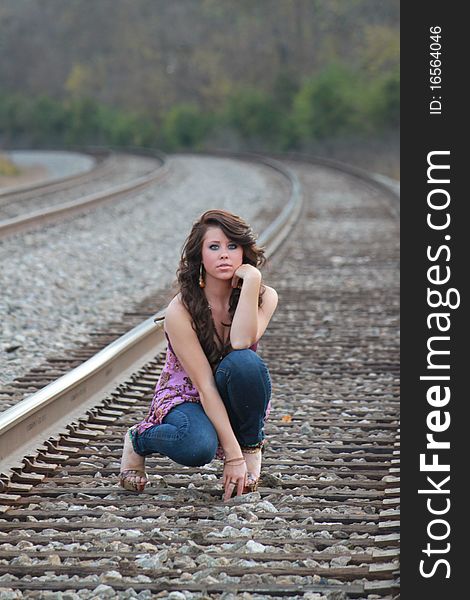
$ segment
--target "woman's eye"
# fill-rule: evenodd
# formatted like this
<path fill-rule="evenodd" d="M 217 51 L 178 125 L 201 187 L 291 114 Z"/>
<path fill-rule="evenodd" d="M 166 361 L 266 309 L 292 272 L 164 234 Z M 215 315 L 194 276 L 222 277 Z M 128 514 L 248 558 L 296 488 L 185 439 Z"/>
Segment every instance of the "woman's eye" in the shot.
<path fill-rule="evenodd" d="M 234 249 L 236 249 L 238 245 L 235 243 L 230 243 L 229 246 L 229 248 Z M 208 247 L 211 249 L 217 248 L 219 247 L 218 244 L 212 244 Z"/>

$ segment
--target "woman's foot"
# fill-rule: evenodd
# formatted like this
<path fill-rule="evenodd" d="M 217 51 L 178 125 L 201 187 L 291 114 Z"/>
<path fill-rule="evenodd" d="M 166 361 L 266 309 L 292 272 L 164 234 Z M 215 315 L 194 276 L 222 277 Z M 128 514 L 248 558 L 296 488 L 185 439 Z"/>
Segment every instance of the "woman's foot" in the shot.
<path fill-rule="evenodd" d="M 127 490 L 131 491 L 142 492 L 149 481 L 145 472 L 145 458 L 135 452 L 130 437 L 130 430 L 128 430 L 124 437 L 124 441 L 123 452 L 121 462 L 121 471 L 119 477 L 119 482 L 120 486 Z"/>
<path fill-rule="evenodd" d="M 255 453 L 249 452 L 243 452 L 247 467 L 247 476 L 246 483 L 244 488 L 243 493 L 247 493 L 251 492 L 256 491 L 259 481 L 261 471 L 262 457 L 262 453 L 260 448 L 259 451 Z"/>

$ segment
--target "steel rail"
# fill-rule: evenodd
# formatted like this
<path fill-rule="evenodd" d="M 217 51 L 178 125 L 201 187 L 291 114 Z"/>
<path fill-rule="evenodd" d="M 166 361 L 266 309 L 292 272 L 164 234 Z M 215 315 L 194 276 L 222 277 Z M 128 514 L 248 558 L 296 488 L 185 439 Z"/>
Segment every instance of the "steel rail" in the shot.
<path fill-rule="evenodd" d="M 37 210 L 25 215 L 12 218 L 0 222 L 0 238 L 12 234 L 29 229 L 39 224 L 43 224 L 54 221 L 58 218 L 82 212 L 92 207 L 104 203 L 133 191 L 144 188 L 161 179 L 169 173 L 169 167 L 167 161 L 166 156 L 160 152 L 155 151 L 152 155 L 160 160 L 161 165 L 147 175 L 139 177 L 128 182 L 102 192 L 88 195 L 80 199 L 67 202 L 48 208 Z"/>
<path fill-rule="evenodd" d="M 28 194 L 40 190 L 51 190 L 61 189 L 67 187 L 71 184 L 75 184 L 83 179 L 87 179 L 91 176 L 93 176 L 102 169 L 107 167 L 107 162 L 111 155 L 96 155 L 95 153 L 87 151 L 80 151 L 81 154 L 89 154 L 96 160 L 91 168 L 81 172 L 70 175 L 50 178 L 33 183 L 28 183 L 16 186 L 9 186 L 0 190 L 0 200 L 7 197 L 12 198 L 18 195 Z"/>
<path fill-rule="evenodd" d="M 20 468 L 24 457 L 34 452 L 39 445 L 51 435 L 66 432 L 65 427 L 100 401 L 120 383 L 124 381 L 134 372 L 164 349 L 166 343 L 163 330 L 164 308 L 113 342 L 81 365 L 7 410 L 0 415 L 0 475 L 7 479 L 15 472 L 11 469 Z M 258 238 L 258 244 L 266 247 L 266 258 L 271 257 L 286 238 L 299 217 L 303 204 L 299 180 L 293 172 L 273 159 L 251 155 L 250 160 L 255 160 L 270 167 L 285 176 L 291 187 L 290 199 L 279 215 Z M 247 159 L 246 154 L 237 157 Z"/>
<path fill-rule="evenodd" d="M 269 157 L 277 161 L 290 161 L 300 162 L 323 166 L 352 175 L 373 186 L 384 192 L 398 203 L 397 210 L 395 216 L 399 213 L 400 185 L 398 181 L 381 174 L 370 172 L 357 166 L 334 159 L 316 155 L 307 154 L 296 152 L 259 154 L 246 152 L 240 153 L 220 149 L 216 150 L 185 153 L 186 154 L 228 157 L 233 157 L 242 159 L 249 157 L 257 158 L 261 157 L 264 159 Z"/>
<path fill-rule="evenodd" d="M 112 175 L 116 170 L 117 166 L 113 163 L 111 154 L 97 166 L 93 169 L 68 178 L 61 178 L 59 182 L 52 180 L 51 183 L 44 183 L 41 187 L 23 190 L 18 188 L 10 193 L 4 195 L 0 195 L 0 209 L 2 210 L 18 203 L 32 201 L 42 197 L 55 194 L 58 192 L 68 190 L 73 186 L 77 187 L 83 184 L 94 182 L 106 176 Z"/>
<path fill-rule="evenodd" d="M 366 183 L 370 184 L 384 192 L 393 201 L 388 205 L 394 216 L 399 217 L 400 213 L 400 186 L 399 182 L 389 177 L 379 174 L 369 172 L 359 167 L 334 159 L 313 155 L 294 152 L 284 154 L 269 154 L 275 159 L 290 160 L 324 166 L 350 174 L 360 179 Z"/>

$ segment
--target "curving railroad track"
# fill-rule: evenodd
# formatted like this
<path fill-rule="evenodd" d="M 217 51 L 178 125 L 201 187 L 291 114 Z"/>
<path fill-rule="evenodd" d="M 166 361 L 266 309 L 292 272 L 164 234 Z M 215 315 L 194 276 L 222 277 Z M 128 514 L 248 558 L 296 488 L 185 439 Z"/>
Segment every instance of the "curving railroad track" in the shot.
<path fill-rule="evenodd" d="M 165 155 L 159 152 L 142 150 L 132 155 L 118 152 L 98 153 L 99 159 L 95 168 L 88 172 L 57 180 L 6 191 L 0 194 L 0 238 L 38 227 L 83 212 L 101 204 L 111 201 L 142 189 L 162 179 L 168 174 L 168 165 Z"/>
<path fill-rule="evenodd" d="M 123 432 L 145 414 L 164 358 L 161 329 L 150 319 L 66 376 L 0 415 L 3 467 L 0 585 L 27 596 L 67 591 L 80 597 L 133 597 L 146 590 L 156 598 L 180 591 L 174 598 L 268 597 L 394 599 L 399 593 L 398 248 L 396 198 L 370 178 L 303 158 L 272 165 L 283 170 L 291 185 L 290 203 L 262 238 L 270 254 L 267 279 L 279 292 L 279 307 L 259 347 L 270 369 L 273 381 L 273 409 L 266 428 L 268 440 L 259 491 L 223 504 L 219 461 L 198 469 L 178 466 L 161 456 L 150 457 L 147 467 L 154 481 L 140 497 L 116 488 Z M 141 306 L 134 319 L 152 314 L 152 308 Z"/>

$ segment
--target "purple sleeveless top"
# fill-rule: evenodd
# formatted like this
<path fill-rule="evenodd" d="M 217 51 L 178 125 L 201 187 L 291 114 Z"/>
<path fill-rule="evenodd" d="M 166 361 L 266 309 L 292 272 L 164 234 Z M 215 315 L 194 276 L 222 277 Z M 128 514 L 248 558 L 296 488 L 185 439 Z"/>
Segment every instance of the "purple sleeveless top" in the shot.
<path fill-rule="evenodd" d="M 176 356 L 172 347 L 166 331 L 164 332 L 168 342 L 165 365 L 157 382 L 149 412 L 146 418 L 135 426 L 135 433 L 141 433 L 151 427 L 161 424 L 163 419 L 171 409 L 179 404 L 186 402 L 195 402 L 200 403 L 200 397 L 198 391 Z M 223 458 L 223 453 L 219 444 L 216 456 L 218 458 Z M 249 348 L 256 352 L 258 345 L 257 342 Z M 270 411 L 270 406 L 267 407 L 266 419 Z"/>

